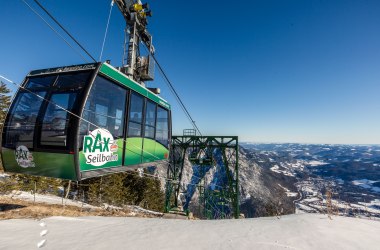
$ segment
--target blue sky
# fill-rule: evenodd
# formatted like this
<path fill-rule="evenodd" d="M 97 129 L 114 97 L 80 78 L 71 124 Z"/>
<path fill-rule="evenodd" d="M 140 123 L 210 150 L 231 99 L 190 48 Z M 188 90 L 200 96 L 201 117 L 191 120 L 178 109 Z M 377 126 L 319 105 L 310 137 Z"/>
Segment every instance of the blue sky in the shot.
<path fill-rule="evenodd" d="M 157 57 L 182 98 L 203 134 L 216 135 L 239 135 L 241 141 L 269 142 L 336 143 L 380 144 L 380 1 L 325 0 L 317 1 L 268 0 L 256 1 L 153 1 L 149 2 L 154 14 L 149 23 L 149 29 L 153 36 Z M 84 63 L 84 61 L 19 0 L 0 2 L 0 56 L 0 73 L 19 83 L 31 69 Z M 70 0 L 39 0 L 98 60 L 110 5 L 110 1 Z M 121 63 L 124 21 L 116 6 L 114 6 L 103 59 L 111 59 L 112 64 L 118 67 Z M 163 97 L 173 104 L 173 133 L 180 134 L 182 129 L 192 127 L 156 70 L 156 81 L 148 85 L 161 87 Z"/>

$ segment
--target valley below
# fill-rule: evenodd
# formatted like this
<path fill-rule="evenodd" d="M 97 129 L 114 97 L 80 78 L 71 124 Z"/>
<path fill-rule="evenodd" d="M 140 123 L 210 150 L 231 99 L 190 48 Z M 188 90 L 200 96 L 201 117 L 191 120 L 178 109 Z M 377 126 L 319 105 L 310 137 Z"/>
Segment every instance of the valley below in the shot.
<path fill-rule="evenodd" d="M 366 145 L 326 145 L 298 144 L 257 144 L 246 143 L 241 144 L 242 152 L 252 164 L 257 164 L 263 173 L 261 179 L 272 179 L 270 186 L 277 185 L 282 188 L 286 197 L 282 196 L 282 201 L 277 210 L 284 211 L 281 207 L 292 202 L 295 208 L 294 213 L 318 213 L 375 218 L 380 218 L 380 146 Z M 250 203 L 250 196 L 241 203 Z"/>

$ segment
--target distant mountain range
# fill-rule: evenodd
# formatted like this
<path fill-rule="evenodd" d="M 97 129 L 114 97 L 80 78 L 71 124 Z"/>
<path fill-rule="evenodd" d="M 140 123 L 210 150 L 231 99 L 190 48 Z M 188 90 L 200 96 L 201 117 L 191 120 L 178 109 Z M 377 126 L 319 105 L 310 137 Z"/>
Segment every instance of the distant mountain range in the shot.
<path fill-rule="evenodd" d="M 297 212 L 314 212 L 324 213 L 328 211 L 328 207 L 335 213 L 350 216 L 357 216 L 380 217 L 380 145 L 359 145 L 295 144 L 265 144 L 241 143 L 242 150 L 252 164 L 257 164 L 261 170 L 274 172 L 275 178 L 275 183 L 282 187 L 288 197 L 294 201 Z M 262 179 L 273 179 L 272 175 L 261 175 Z"/>
<path fill-rule="evenodd" d="M 353 145 L 283 144 L 268 144 L 240 143 L 239 158 L 240 211 L 247 217 L 271 216 L 304 212 L 311 213 L 332 213 L 350 216 L 380 217 L 380 146 L 366 145 Z M 197 214 L 200 208 L 198 187 L 201 178 L 205 177 L 205 183 L 211 191 L 217 186 L 221 186 L 226 179 L 225 173 L 220 166 L 220 161 L 216 161 L 217 165 L 213 167 L 203 167 L 192 165 L 186 156 L 184 169 L 182 194 L 178 198 L 182 201 L 182 205 Z M 165 176 L 166 166 L 159 166 L 156 171 L 160 175 Z M 223 209 L 214 202 L 213 206 L 217 211 Z M 213 157 L 216 159 L 220 158 L 219 152 L 215 151 Z"/>

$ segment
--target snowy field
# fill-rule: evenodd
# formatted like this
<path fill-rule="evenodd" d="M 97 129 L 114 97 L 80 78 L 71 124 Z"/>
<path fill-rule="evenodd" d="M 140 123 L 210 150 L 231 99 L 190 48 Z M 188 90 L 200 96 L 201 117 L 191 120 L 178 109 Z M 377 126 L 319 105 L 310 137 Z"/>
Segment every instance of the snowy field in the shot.
<path fill-rule="evenodd" d="M 380 222 L 372 220 L 342 217 L 335 217 L 331 220 L 326 216 L 318 214 L 296 214 L 279 218 L 273 217 L 234 220 L 200 221 L 138 218 L 106 217 L 50 217 L 40 221 L 27 219 L 11 220 L 0 220 L 0 249 L 38 249 L 38 243 L 41 249 L 168 249 L 335 249 L 379 249 Z"/>

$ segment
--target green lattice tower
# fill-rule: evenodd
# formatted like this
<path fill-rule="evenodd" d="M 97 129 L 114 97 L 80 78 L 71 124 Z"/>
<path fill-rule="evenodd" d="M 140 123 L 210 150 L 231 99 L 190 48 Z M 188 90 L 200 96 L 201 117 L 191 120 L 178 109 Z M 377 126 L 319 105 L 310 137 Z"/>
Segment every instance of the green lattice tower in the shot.
<path fill-rule="evenodd" d="M 218 195 L 212 194 L 208 191 L 206 185 L 200 185 L 198 188 L 200 192 L 200 197 L 204 200 L 199 204 L 204 204 L 204 213 L 206 218 L 210 217 L 210 211 L 212 208 L 211 201 L 214 202 L 222 200 L 230 206 L 234 218 L 239 218 L 239 200 L 238 163 L 239 159 L 238 152 L 238 136 L 198 136 L 191 134 L 180 136 L 173 136 L 171 145 L 171 162 L 167 174 L 168 180 L 166 184 L 166 194 L 165 211 L 168 212 L 174 207 L 178 207 L 178 202 L 177 198 L 181 188 L 182 175 L 186 153 L 190 153 L 189 159 L 193 164 L 202 165 L 207 163 L 209 165 L 215 165 L 215 162 L 206 154 L 214 151 L 213 150 L 218 149 L 222 152 L 223 164 L 227 177 L 227 184 L 222 189 Z M 223 210 L 220 217 L 226 217 Z M 205 202 L 210 198 L 210 203 Z M 204 184 L 204 179 L 200 181 Z"/>

